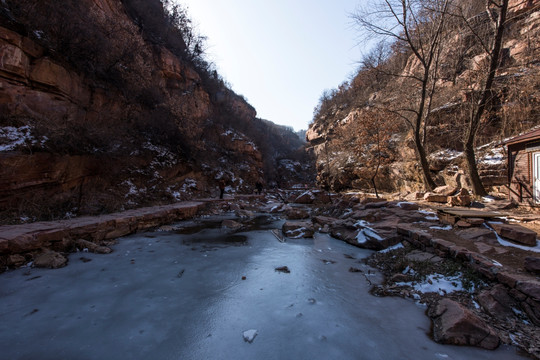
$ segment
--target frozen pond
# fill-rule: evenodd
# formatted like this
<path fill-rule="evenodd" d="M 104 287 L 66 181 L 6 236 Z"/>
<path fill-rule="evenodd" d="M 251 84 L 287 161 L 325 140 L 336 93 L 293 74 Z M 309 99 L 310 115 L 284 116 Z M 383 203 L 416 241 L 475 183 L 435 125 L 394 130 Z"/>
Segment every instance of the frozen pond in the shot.
<path fill-rule="evenodd" d="M 380 298 L 370 295 L 368 279 L 373 282 L 380 281 L 379 275 L 367 274 L 369 269 L 359 261 L 371 253 L 318 233 L 314 239 L 290 240 L 280 243 L 268 229 L 281 226 L 279 221 L 256 230 L 230 236 L 219 228 L 207 228 L 195 233 L 162 232 L 144 233 L 122 238 L 109 256 L 84 253 L 71 254 L 69 266 L 58 270 L 22 269 L 0 274 L 0 359 L 7 359 L 328 359 L 519 359 L 513 348 L 503 347 L 494 352 L 472 348 L 438 345 L 428 338 L 430 321 L 424 314 L 425 308 L 400 298 Z M 243 332 L 256 329 L 257 334 L 252 343 L 244 341 Z M 274 271 L 279 266 L 288 266 L 290 273 Z M 365 272 L 349 272 L 351 266 Z"/>

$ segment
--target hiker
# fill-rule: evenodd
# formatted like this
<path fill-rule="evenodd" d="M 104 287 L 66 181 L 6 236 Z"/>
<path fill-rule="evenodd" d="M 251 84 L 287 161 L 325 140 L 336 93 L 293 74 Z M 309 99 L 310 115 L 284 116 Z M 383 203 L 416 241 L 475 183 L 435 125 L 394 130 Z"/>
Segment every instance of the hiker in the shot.
<path fill-rule="evenodd" d="M 219 180 L 218 184 L 220 191 L 220 199 L 223 199 L 223 197 L 225 189 L 225 181 L 223 178 Z"/>
<path fill-rule="evenodd" d="M 257 181 L 255 185 L 257 190 L 258 195 L 261 195 L 263 187 L 263 185 L 261 181 L 259 181 L 261 180 Z"/>

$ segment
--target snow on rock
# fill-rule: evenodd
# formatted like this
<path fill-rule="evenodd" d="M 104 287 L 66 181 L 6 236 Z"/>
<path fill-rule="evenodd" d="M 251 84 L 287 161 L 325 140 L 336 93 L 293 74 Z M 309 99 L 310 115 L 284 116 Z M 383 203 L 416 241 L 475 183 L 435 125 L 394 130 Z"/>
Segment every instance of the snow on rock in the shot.
<path fill-rule="evenodd" d="M 356 223 L 356 227 L 361 227 L 356 237 L 356 239 L 359 244 L 363 244 L 367 242 L 371 239 L 374 239 L 378 241 L 382 241 L 383 239 L 373 228 L 369 227 L 370 223 L 364 220 L 361 220 Z"/>
<path fill-rule="evenodd" d="M 258 331 L 255 329 L 251 329 L 243 332 L 243 338 L 245 342 L 252 343 L 257 335 L 258 335 Z"/>
<path fill-rule="evenodd" d="M 495 235 L 499 244 L 503 246 L 512 247 L 527 251 L 538 253 L 540 253 L 540 241 L 536 240 L 536 246 L 528 246 L 516 244 L 507 240 L 503 239 L 496 231 L 489 226 L 485 224 L 484 225 L 484 226 L 492 231 Z"/>
<path fill-rule="evenodd" d="M 441 295 L 443 295 L 457 291 L 464 291 L 464 288 L 461 282 L 462 277 L 461 273 L 454 276 L 445 276 L 441 274 L 436 273 L 428 276 L 421 282 L 400 282 L 395 285 L 401 286 L 405 286 L 412 287 L 416 291 L 420 293 L 438 293 Z"/>
<path fill-rule="evenodd" d="M 8 126 L 6 127 L 0 127 L 0 152 L 5 151 L 10 151 L 15 149 L 20 146 L 27 145 L 35 146 L 39 142 L 42 147 L 47 139 L 47 137 L 43 137 L 40 141 L 36 140 L 32 133 L 32 128 L 26 124 L 25 126 L 17 127 Z"/>
<path fill-rule="evenodd" d="M 435 212 L 433 212 L 425 210 L 418 210 L 419 213 L 426 215 L 425 219 L 430 221 L 434 221 L 439 220 L 439 219 Z"/>
<path fill-rule="evenodd" d="M 381 253 L 385 253 L 393 251 L 399 249 L 404 248 L 403 244 L 401 243 L 399 243 L 395 245 L 379 251 Z"/>
<path fill-rule="evenodd" d="M 483 155 L 479 157 L 479 163 L 487 165 L 491 165 L 491 166 L 504 164 L 506 157 L 503 147 L 495 147 L 486 151 Z"/>
<path fill-rule="evenodd" d="M 450 230 L 453 228 L 451 225 L 448 225 L 444 226 L 431 226 L 430 229 L 439 230 L 449 231 Z"/>
<path fill-rule="evenodd" d="M 401 208 L 405 210 L 417 210 L 419 209 L 419 205 L 415 203 L 409 202 L 405 202 L 405 201 L 403 202 L 398 202 L 396 205 Z"/>

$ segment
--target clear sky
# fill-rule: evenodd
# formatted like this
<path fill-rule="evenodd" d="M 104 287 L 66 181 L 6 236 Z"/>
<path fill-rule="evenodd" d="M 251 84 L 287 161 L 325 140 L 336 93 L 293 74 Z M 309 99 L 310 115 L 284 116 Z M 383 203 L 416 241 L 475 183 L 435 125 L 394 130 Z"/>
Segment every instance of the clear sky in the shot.
<path fill-rule="evenodd" d="M 358 43 L 358 34 L 349 15 L 356 9 L 356 0 L 176 0 L 188 8 L 188 12 L 201 34 L 208 37 L 208 59 L 216 64 L 218 71 L 237 93 L 246 97 L 250 104 L 256 108 L 258 117 L 299 130 L 307 128 L 313 117 L 313 110 L 320 96 L 325 89 L 335 88 L 348 79 L 355 69 L 363 51 Z"/>

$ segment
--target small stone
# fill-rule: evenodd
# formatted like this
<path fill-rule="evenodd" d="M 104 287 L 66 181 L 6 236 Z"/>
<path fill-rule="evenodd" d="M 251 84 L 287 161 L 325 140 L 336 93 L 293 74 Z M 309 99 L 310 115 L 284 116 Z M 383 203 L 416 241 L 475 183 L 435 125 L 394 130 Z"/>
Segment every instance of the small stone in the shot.
<path fill-rule="evenodd" d="M 69 260 L 61 254 L 53 251 L 49 251 L 40 255 L 35 258 L 33 263 L 35 267 L 43 268 L 47 268 L 54 269 L 62 267 L 66 265 Z"/>
<path fill-rule="evenodd" d="M 245 342 L 252 343 L 257 335 L 258 335 L 258 331 L 254 329 L 250 329 L 243 332 L 243 338 Z"/>
<path fill-rule="evenodd" d="M 13 267 L 19 267 L 25 264 L 27 262 L 26 261 L 25 257 L 19 254 L 13 254 L 8 257 L 7 262 L 8 266 Z"/>

